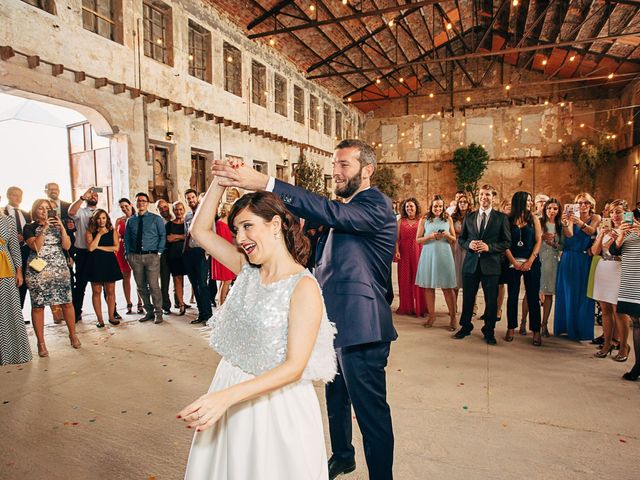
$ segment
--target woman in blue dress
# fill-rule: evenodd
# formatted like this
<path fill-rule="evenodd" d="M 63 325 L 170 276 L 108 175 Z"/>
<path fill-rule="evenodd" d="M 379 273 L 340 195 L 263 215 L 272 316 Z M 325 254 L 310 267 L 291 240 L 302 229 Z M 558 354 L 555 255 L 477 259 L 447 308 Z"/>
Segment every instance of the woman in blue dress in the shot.
<path fill-rule="evenodd" d="M 563 253 L 558 267 L 556 293 L 556 303 L 554 319 L 554 335 L 566 334 L 571 339 L 580 341 L 593 339 L 594 329 L 594 318 L 595 304 L 593 300 L 587 297 L 587 288 L 591 259 L 587 252 L 601 219 L 600 215 L 595 213 L 595 201 L 589 193 L 579 193 L 575 198 L 574 202 L 579 206 L 579 215 L 574 214 L 571 206 L 566 206 L 565 211 L 562 215 L 563 232 L 565 240 Z"/>
<path fill-rule="evenodd" d="M 422 324 L 426 327 L 432 327 L 435 321 L 435 288 L 441 288 L 447 304 L 450 321 L 449 327 L 450 331 L 456 331 L 456 305 L 455 290 L 457 286 L 454 257 L 452 252 L 451 245 L 456 239 L 453 221 L 445 211 L 443 198 L 439 195 L 434 195 L 428 212 L 420 221 L 417 231 L 416 242 L 423 245 L 417 269 L 415 284 L 426 289 L 426 299 L 428 315 L 428 320 Z"/>

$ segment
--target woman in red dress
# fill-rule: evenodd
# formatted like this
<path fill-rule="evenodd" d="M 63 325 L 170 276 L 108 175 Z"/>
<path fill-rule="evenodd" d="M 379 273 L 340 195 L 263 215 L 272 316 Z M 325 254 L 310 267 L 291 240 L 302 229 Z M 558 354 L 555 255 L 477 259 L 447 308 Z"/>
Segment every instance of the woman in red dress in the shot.
<path fill-rule="evenodd" d="M 232 282 L 236 277 L 233 272 L 212 257 L 211 260 L 211 276 L 213 280 L 222 282 L 220 289 L 220 306 L 224 303 Z M 230 203 L 224 203 L 221 208 L 220 217 L 216 222 L 216 234 L 224 238 L 228 241 L 233 244 L 233 235 L 227 224 L 227 218 L 232 206 Z"/>
<path fill-rule="evenodd" d="M 415 285 L 416 273 L 421 247 L 416 241 L 416 235 L 419 221 L 420 209 L 418 201 L 414 198 L 408 198 L 402 202 L 400 212 L 401 217 L 398 223 L 398 235 L 394 260 L 398 263 L 399 307 L 395 313 L 406 315 L 424 316 L 427 312 L 423 293 L 421 288 Z"/>

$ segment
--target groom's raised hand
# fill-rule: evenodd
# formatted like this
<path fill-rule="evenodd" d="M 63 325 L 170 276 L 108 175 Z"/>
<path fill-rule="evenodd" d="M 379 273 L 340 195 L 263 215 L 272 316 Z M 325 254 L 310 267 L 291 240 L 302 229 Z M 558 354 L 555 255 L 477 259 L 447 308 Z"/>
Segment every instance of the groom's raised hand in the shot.
<path fill-rule="evenodd" d="M 269 177 L 248 166 L 245 166 L 244 162 L 238 162 L 234 161 L 230 162 L 219 160 L 214 160 L 212 166 L 212 175 L 217 178 L 218 184 L 225 187 L 237 187 L 253 191 L 264 190 L 267 186 Z"/>

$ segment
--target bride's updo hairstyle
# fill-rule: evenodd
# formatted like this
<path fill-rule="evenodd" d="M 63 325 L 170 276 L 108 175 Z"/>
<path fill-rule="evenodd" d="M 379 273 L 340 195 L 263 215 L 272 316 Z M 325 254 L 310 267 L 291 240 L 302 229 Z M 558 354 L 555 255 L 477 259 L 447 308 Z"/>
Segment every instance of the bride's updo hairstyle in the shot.
<path fill-rule="evenodd" d="M 287 249 L 297 263 L 305 266 L 310 253 L 310 241 L 304 234 L 299 220 L 290 213 L 283 202 L 278 196 L 271 192 L 263 191 L 245 194 L 234 203 L 228 217 L 228 223 L 229 227 L 234 234 L 237 234 L 237 229 L 234 223 L 235 217 L 242 211 L 247 209 L 252 213 L 260 217 L 267 222 L 271 222 L 274 216 L 279 216 L 282 224 L 282 231 Z"/>

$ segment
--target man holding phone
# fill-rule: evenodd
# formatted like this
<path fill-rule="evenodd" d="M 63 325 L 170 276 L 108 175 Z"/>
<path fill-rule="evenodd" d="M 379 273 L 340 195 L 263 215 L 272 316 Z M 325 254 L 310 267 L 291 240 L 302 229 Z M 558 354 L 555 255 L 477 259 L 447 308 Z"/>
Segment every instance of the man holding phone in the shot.
<path fill-rule="evenodd" d="M 88 283 L 86 267 L 87 268 L 88 251 L 85 236 L 90 219 L 97 207 L 98 201 L 98 187 L 93 187 L 85 191 L 81 197 L 70 205 L 68 211 L 70 218 L 74 220 L 76 227 L 76 234 L 74 244 L 75 282 L 72 292 L 73 303 L 76 317 L 76 322 L 80 321 L 82 317 L 82 310 L 86 287 Z"/>

